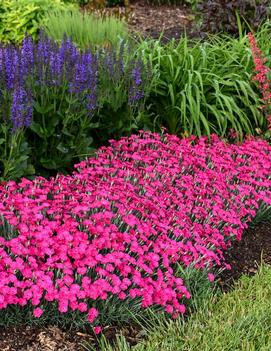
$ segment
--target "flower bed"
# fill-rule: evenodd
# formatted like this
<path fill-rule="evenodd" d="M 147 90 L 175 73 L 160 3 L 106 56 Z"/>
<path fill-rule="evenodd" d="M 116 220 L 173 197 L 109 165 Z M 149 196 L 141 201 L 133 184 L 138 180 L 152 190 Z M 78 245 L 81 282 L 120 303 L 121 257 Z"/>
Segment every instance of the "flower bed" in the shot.
<path fill-rule="evenodd" d="M 185 312 L 185 298 L 191 298 L 184 281 L 176 273 L 177 263 L 187 266 L 192 264 L 198 269 L 206 268 L 211 271 L 214 265 L 225 267 L 223 253 L 231 244 L 231 240 L 240 240 L 243 231 L 254 216 L 261 201 L 271 204 L 271 146 L 265 141 L 252 138 L 246 140 L 241 144 L 229 144 L 215 136 L 183 139 L 166 134 L 161 135 L 143 132 L 139 135 L 111 142 L 111 146 L 100 148 L 96 157 L 76 165 L 77 171 L 70 176 L 58 176 L 49 180 L 37 176 L 33 181 L 23 179 L 17 184 L 12 181 L 2 185 L 0 190 L 2 223 L 0 242 L 0 310 L 12 305 L 26 306 L 30 302 L 34 307 L 34 316 L 42 316 L 44 302 L 57 302 L 59 311 L 64 313 L 73 309 L 88 314 L 89 322 L 96 324 L 99 320 L 97 304 L 114 296 L 121 300 L 128 299 L 140 299 L 143 308 L 155 305 L 161 306 L 174 317 Z"/>

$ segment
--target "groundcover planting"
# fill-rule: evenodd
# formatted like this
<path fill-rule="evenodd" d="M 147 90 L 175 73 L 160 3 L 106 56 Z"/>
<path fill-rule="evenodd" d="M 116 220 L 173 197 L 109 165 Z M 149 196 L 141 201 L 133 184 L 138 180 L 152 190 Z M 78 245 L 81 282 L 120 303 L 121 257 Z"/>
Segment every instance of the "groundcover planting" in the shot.
<path fill-rule="evenodd" d="M 99 314 L 103 303 L 126 300 L 140 301 L 142 307 L 159 306 L 174 317 L 185 312 L 185 301 L 191 297 L 184 280 L 176 273 L 178 264 L 185 266 L 194 265 L 196 269 L 208 268 L 211 281 L 214 266 L 228 267 L 222 255 L 234 239 L 240 240 L 243 231 L 255 215 L 261 201 L 271 205 L 271 146 L 263 140 L 250 138 L 239 144 L 230 144 L 216 136 L 182 139 L 165 133 L 161 135 L 146 132 L 111 142 L 111 146 L 100 148 L 96 156 L 80 163 L 72 176 L 59 176 L 48 180 L 38 176 L 32 181 L 22 178 L 18 184 L 13 181 L 0 185 L 0 211 L 2 218 L 0 244 L 0 310 L 12 305 L 33 305 L 33 315 L 38 318 L 43 314 L 45 304 L 56 304 L 60 313 L 79 311 L 96 327 L 104 322 Z"/>

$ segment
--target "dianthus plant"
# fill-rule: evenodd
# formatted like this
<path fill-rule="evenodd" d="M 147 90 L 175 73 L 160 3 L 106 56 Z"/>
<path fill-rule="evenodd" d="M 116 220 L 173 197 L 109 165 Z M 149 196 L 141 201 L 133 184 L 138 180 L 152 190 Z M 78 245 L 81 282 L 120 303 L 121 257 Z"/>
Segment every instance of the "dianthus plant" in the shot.
<path fill-rule="evenodd" d="M 60 313 L 77 310 L 87 314 L 90 322 L 95 324 L 100 320 L 97 304 L 114 296 L 121 300 L 130 299 L 139 299 L 143 309 L 153 305 L 162 307 L 174 317 L 185 312 L 185 300 L 191 297 L 184 280 L 176 274 L 177 263 L 188 267 L 191 263 L 198 269 L 212 270 L 213 266 L 228 267 L 222 254 L 235 239 L 240 240 L 244 230 L 255 215 L 260 202 L 271 204 L 271 147 L 266 141 L 250 138 L 239 144 L 229 144 L 215 136 L 183 139 L 167 134 L 160 135 L 143 132 L 139 135 L 111 142 L 111 146 L 100 148 L 96 156 L 80 163 L 72 176 L 60 176 L 47 180 L 39 176 L 32 181 L 23 178 L 18 184 L 12 181 L 2 185 L 0 191 L 0 210 L 3 220 L 0 242 L 0 308 L 4 309 L 10 305 L 33 305 L 36 318 L 42 315 L 44 302 L 57 303 Z"/>

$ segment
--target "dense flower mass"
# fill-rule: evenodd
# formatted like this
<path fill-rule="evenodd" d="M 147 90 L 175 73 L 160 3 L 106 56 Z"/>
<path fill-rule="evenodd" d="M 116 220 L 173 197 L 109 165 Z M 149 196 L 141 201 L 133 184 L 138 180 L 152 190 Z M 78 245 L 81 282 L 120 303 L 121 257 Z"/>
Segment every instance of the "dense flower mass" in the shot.
<path fill-rule="evenodd" d="M 183 139 L 170 135 L 143 132 L 139 135 L 111 142 L 111 146 L 100 148 L 96 156 L 77 165 L 77 171 L 70 176 L 61 176 L 48 180 L 38 176 L 32 181 L 23 178 L 17 185 L 13 180 L 0 187 L 0 211 L 2 218 L 0 245 L 0 310 L 12 304 L 23 306 L 30 302 L 34 307 L 34 314 L 37 318 L 43 314 L 43 302 L 57 302 L 59 311 L 77 310 L 87 314 L 90 322 L 95 324 L 99 317 L 97 302 L 115 296 L 121 299 L 141 299 L 143 308 L 153 305 L 163 306 L 166 311 L 174 316 L 185 311 L 185 298 L 191 297 L 183 281 L 176 273 L 176 263 L 187 266 L 193 263 L 197 269 L 211 269 L 214 265 L 225 266 L 223 254 L 234 239 L 240 240 L 244 229 L 255 215 L 260 202 L 271 204 L 271 147 L 266 141 L 249 138 L 241 144 L 229 144 L 215 136 Z M 213 280 L 213 275 L 209 273 L 209 280 Z"/>
<path fill-rule="evenodd" d="M 61 88 L 66 99 L 70 99 L 74 103 L 76 98 L 80 103 L 80 109 L 85 108 L 91 115 L 95 109 L 99 109 L 100 99 L 104 99 L 106 87 L 102 86 L 102 91 L 99 96 L 100 81 L 106 77 L 107 85 L 113 82 L 115 88 L 122 84 L 123 94 L 127 94 L 128 103 L 133 105 L 143 98 L 145 91 L 145 84 L 142 76 L 150 70 L 138 59 L 134 59 L 127 62 L 126 54 L 123 43 L 119 51 L 101 51 L 93 53 L 89 50 L 79 50 L 69 38 L 64 38 L 59 45 L 41 33 L 39 41 L 35 43 L 29 36 L 24 39 L 20 48 L 12 45 L 0 46 L 0 99 L 3 106 L 11 104 L 11 108 L 0 109 L 0 115 L 5 121 L 11 119 L 14 131 L 22 127 L 30 127 L 33 115 L 33 106 L 36 102 L 33 96 L 37 89 L 39 96 L 46 93 L 46 88 L 55 88 L 51 94 L 56 94 L 57 89 Z"/>

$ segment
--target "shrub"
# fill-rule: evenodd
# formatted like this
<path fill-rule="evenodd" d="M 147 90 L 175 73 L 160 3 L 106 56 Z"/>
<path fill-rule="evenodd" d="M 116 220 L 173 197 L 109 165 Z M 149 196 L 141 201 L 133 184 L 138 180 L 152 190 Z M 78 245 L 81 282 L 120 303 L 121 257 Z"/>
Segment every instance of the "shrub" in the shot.
<path fill-rule="evenodd" d="M 142 61 L 128 54 L 129 48 L 123 43 L 120 48 L 112 51 L 100 51 L 92 54 L 89 50 L 82 51 L 78 50 L 69 39 L 65 38 L 59 46 L 53 41 L 42 35 L 38 43 L 34 43 L 29 37 L 24 40 L 21 49 L 13 46 L 0 47 L 0 65 L 1 69 L 0 84 L 2 95 L 2 99 L 0 107 L 0 117 L 14 133 L 25 128 L 26 138 L 32 150 L 31 160 L 38 172 L 66 171 L 71 168 L 75 161 L 92 153 L 94 148 L 105 142 L 110 138 L 128 134 L 140 124 L 140 108 L 149 83 L 145 78 L 149 71 Z"/>
<path fill-rule="evenodd" d="M 185 300 L 191 298 L 186 283 L 178 274 L 178 265 L 187 266 L 193 265 L 197 269 L 213 270 L 214 265 L 227 267 L 222 252 L 231 246 L 231 240 L 240 240 L 244 229 L 255 215 L 260 201 L 271 205 L 271 157 L 271 147 L 267 142 L 251 138 L 241 144 L 228 144 L 215 136 L 208 137 L 180 139 L 175 136 L 143 133 L 139 136 L 134 136 L 111 142 L 111 147 L 101 147 L 96 157 L 80 163 L 73 175 L 46 179 L 38 177 L 31 181 L 23 178 L 17 185 L 13 180 L 0 187 L 0 210 L 2 217 L 0 244 L 0 272 L 1 276 L 0 293 L 0 310 L 12 306 L 33 305 L 35 317 L 40 317 L 47 305 L 57 305 L 59 312 L 75 311 L 87 314 L 89 322 L 95 325 L 99 323 L 122 322 L 116 313 L 108 313 L 108 309 L 116 310 L 116 300 L 122 307 L 122 302 L 132 301 L 143 308 L 158 306 L 174 317 L 185 312 Z"/>
<path fill-rule="evenodd" d="M 253 64 L 251 54 L 248 48 L 247 38 L 234 39 L 216 36 L 205 42 L 196 41 L 190 42 L 186 37 L 177 42 L 172 41 L 164 47 L 158 41 L 142 42 L 141 47 L 142 52 L 151 60 L 153 66 L 158 74 L 156 83 L 147 102 L 151 107 L 150 111 L 153 115 L 153 128 L 159 129 L 161 125 L 167 127 L 170 133 L 179 134 L 183 133 L 187 135 L 194 134 L 198 135 L 215 133 L 224 137 L 231 128 L 240 135 L 256 133 L 257 128 L 266 129 L 266 122 L 264 116 L 258 111 L 259 97 L 255 84 L 250 81 Z"/>
<path fill-rule="evenodd" d="M 269 0 L 207 0 L 201 0 L 198 6 L 198 10 L 202 19 L 202 30 L 213 33 L 222 32 L 227 32 L 234 35 L 239 35 L 240 25 L 237 17 L 239 14 L 239 20 L 243 21 L 243 26 L 248 27 L 256 30 L 260 25 L 263 22 L 270 16 L 271 5 Z"/>
<path fill-rule="evenodd" d="M 82 48 L 91 47 L 104 46 L 106 47 L 119 44 L 120 40 L 126 39 L 128 36 L 128 31 L 125 22 L 111 16 L 102 18 L 94 14 L 82 13 L 78 10 L 72 11 L 56 11 L 48 13 L 48 17 L 44 23 L 43 28 L 47 35 L 53 39 L 59 41 L 63 39 L 66 34 L 71 40 Z"/>
<path fill-rule="evenodd" d="M 44 18 L 47 11 L 54 9 L 64 9 L 68 7 L 60 0 L 30 0 L 32 1 L 24 0 L 1 0 L 0 7 L 0 41 L 5 43 L 10 42 L 15 43 L 22 42 L 26 32 L 27 33 L 32 36 L 36 39 L 38 35 L 39 27 L 41 22 Z"/>

